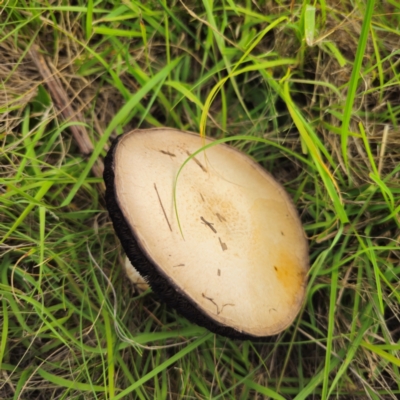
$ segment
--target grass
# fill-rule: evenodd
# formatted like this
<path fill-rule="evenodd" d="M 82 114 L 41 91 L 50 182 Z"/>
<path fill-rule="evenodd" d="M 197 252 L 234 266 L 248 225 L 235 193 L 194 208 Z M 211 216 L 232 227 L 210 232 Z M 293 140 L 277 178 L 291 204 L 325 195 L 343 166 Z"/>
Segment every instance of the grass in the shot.
<path fill-rule="evenodd" d="M 250 398 L 293 399 L 397 399 L 400 394 L 400 140 L 399 3 L 392 0 L 386 2 L 266 1 L 122 1 L 30 2 L 11 0 L 4 3 L 0 18 L 2 62 L 0 66 L 0 301 L 0 399 L 246 399 Z M 189 322 L 159 302 L 150 291 L 137 295 L 122 273 L 123 253 L 105 209 L 101 162 L 113 137 L 135 127 L 167 126 L 195 131 L 228 141 L 252 156 L 284 184 L 299 210 L 310 245 L 311 266 L 306 303 L 296 322 L 286 332 L 269 340 L 239 342 L 216 336 Z M 32 58 L 34 49 L 47 60 L 51 76 L 56 77 L 67 101 L 61 108 Z M 86 137 L 92 151 L 81 153 L 82 137 Z M 67 104 L 77 114 L 67 117 L 62 112 Z"/>

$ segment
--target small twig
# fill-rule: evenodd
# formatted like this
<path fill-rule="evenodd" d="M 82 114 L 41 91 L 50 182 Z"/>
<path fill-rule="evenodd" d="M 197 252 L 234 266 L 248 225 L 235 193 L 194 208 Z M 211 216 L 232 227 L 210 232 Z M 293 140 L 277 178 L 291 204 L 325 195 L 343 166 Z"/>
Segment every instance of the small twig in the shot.
<path fill-rule="evenodd" d="M 53 67 L 50 61 L 45 59 L 40 53 L 40 48 L 36 45 L 32 45 L 29 53 L 44 82 L 55 105 L 58 108 L 65 120 L 70 121 L 75 121 L 85 123 L 84 119 L 80 112 L 73 109 L 69 98 L 56 74 L 52 72 Z M 86 156 L 92 154 L 94 147 L 84 126 L 78 125 L 71 125 L 69 128 L 78 146 L 81 153 Z M 102 161 L 100 159 L 93 165 L 92 170 L 93 174 L 97 177 L 101 177 L 103 172 L 104 166 Z"/>
<path fill-rule="evenodd" d="M 217 230 L 213 227 L 213 223 L 211 223 L 205 220 L 204 217 L 201 216 L 200 218 L 201 220 L 204 224 L 205 225 L 209 227 L 214 233 L 217 233 Z"/>
<path fill-rule="evenodd" d="M 204 171 L 202 172 L 207 172 L 207 170 L 196 157 L 192 157 L 193 161 Z M 190 157 L 193 155 L 188 151 L 186 151 L 186 154 Z"/>
<path fill-rule="evenodd" d="M 159 201 L 161 207 L 165 218 L 169 228 L 172 233 L 172 228 L 169 221 L 165 210 L 162 203 L 159 193 L 157 189 L 156 183 L 154 183 L 154 187 Z"/>
<path fill-rule="evenodd" d="M 227 243 L 222 242 L 221 238 L 219 236 L 218 240 L 219 239 L 220 244 L 223 251 L 226 251 L 228 248 L 226 244 Z"/>
<path fill-rule="evenodd" d="M 221 310 L 219 310 L 219 306 L 218 305 L 214 300 L 214 299 L 207 296 L 203 293 L 202 292 L 202 297 L 210 301 L 210 302 L 216 306 L 217 311 L 217 315 L 220 315 L 222 312 L 224 308 L 224 307 L 229 306 L 235 306 L 235 304 L 231 303 L 223 304 Z"/>

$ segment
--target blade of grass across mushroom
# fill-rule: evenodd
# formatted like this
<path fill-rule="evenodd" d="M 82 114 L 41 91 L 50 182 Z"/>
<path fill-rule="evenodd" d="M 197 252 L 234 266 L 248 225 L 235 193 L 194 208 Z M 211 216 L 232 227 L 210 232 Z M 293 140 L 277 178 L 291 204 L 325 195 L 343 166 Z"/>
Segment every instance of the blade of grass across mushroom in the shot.
<path fill-rule="evenodd" d="M 313 163 L 308 160 L 297 153 L 289 149 L 284 147 L 273 141 L 263 138 L 246 135 L 237 135 L 233 136 L 217 139 L 206 145 L 204 145 L 199 149 L 191 154 L 183 163 L 178 170 L 175 179 L 173 187 L 173 202 L 175 214 L 180 232 L 184 239 L 184 236 L 181 224 L 180 224 L 178 208 L 177 204 L 178 204 L 176 193 L 179 175 L 180 175 L 183 169 L 189 161 L 195 157 L 200 153 L 205 151 L 209 148 L 219 144 L 231 142 L 236 141 L 249 141 L 258 142 L 273 146 L 285 152 L 298 159 L 303 163 L 311 167 L 312 167 Z"/>
<path fill-rule="evenodd" d="M 93 152 L 79 178 L 64 201 L 61 205 L 61 208 L 69 204 L 83 183 L 90 171 L 92 166 L 102 151 L 111 134 L 116 127 L 124 124 L 126 119 L 133 107 L 137 105 L 147 93 L 153 89 L 159 82 L 166 79 L 168 75 L 177 65 L 180 61 L 182 57 L 179 57 L 170 64 L 166 66 L 152 78 L 136 93 L 132 97 L 120 110 L 112 120 L 96 145 Z"/>
<path fill-rule="evenodd" d="M 188 158 L 180 168 L 175 179 L 173 196 L 174 200 L 174 207 L 178 225 L 182 237 L 184 237 L 178 214 L 176 199 L 176 189 L 177 179 L 183 167 L 194 155 L 219 142 L 204 146 L 205 142 L 205 130 L 208 112 L 213 101 L 221 88 L 228 79 L 246 72 L 254 71 L 271 68 L 283 65 L 288 65 L 296 63 L 296 59 L 285 59 L 266 62 L 262 62 L 259 64 L 249 66 L 237 71 L 236 68 L 245 60 L 252 50 L 266 34 L 278 24 L 287 19 L 285 16 L 277 20 L 266 28 L 263 31 L 253 42 L 249 47 L 235 66 L 228 76 L 219 81 L 210 92 L 203 106 L 200 121 L 200 135 L 203 139 L 203 148 L 190 156 Z"/>

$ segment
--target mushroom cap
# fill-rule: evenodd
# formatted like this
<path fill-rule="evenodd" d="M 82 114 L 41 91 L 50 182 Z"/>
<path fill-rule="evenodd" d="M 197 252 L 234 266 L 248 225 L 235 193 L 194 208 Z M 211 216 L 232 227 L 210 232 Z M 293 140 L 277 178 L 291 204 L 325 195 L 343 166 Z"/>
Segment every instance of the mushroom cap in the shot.
<path fill-rule="evenodd" d="M 275 335 L 289 326 L 297 315 L 304 301 L 309 265 L 307 241 L 295 207 L 283 187 L 268 173 L 247 155 L 225 144 L 216 144 L 197 154 L 192 154 L 213 141 L 195 134 L 168 128 L 156 128 L 145 130 L 134 130 L 117 138 L 105 159 L 106 202 L 115 229 L 132 264 L 147 280 L 155 293 L 189 319 L 215 332 L 234 338 L 251 338 Z M 178 171 L 187 159 L 177 179 L 174 204 L 174 188 Z"/>

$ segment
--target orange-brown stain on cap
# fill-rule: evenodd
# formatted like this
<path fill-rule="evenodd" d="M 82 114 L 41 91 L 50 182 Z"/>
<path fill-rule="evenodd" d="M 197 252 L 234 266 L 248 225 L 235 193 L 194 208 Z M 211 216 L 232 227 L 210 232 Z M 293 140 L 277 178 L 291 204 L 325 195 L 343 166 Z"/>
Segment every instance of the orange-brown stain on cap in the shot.
<path fill-rule="evenodd" d="M 287 289 L 287 293 L 293 293 L 293 303 L 297 303 L 297 299 L 302 298 L 304 290 L 305 284 L 305 278 L 306 272 L 304 268 L 299 263 L 296 258 L 289 254 L 281 252 L 277 258 L 274 268 L 277 278 L 284 288 L 285 287 Z"/>

